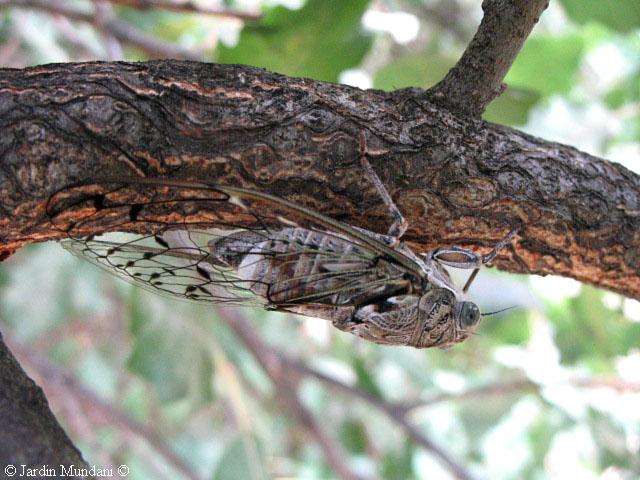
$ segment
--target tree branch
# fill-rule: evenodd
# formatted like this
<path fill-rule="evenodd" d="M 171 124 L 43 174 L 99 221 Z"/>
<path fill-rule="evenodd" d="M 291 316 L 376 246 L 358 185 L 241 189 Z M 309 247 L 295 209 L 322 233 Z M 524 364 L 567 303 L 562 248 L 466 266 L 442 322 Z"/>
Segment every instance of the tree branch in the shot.
<path fill-rule="evenodd" d="M 182 2 L 178 3 L 159 0 L 107 0 L 113 4 L 118 4 L 140 10 L 150 10 L 150 9 L 171 11 L 181 13 L 191 13 L 205 15 L 209 15 L 255 21 L 260 19 L 262 15 L 258 13 L 242 12 L 228 9 L 212 8 L 197 5 L 191 2 Z M 102 0 L 91 0 L 94 2 Z"/>
<path fill-rule="evenodd" d="M 298 380 L 285 366 L 281 355 L 280 355 L 259 339 L 250 325 L 237 311 L 226 308 L 218 308 L 217 311 L 219 315 L 230 327 L 254 356 L 274 383 L 277 395 L 287 410 L 296 420 L 314 439 L 321 449 L 327 462 L 338 476 L 344 480 L 358 480 L 363 478 L 351 470 L 341 449 L 316 421 L 312 414 L 300 401 L 297 394 Z"/>
<path fill-rule="evenodd" d="M 540 385 L 526 378 L 513 379 L 515 380 L 503 381 L 469 388 L 461 392 L 454 393 L 450 392 L 442 392 L 429 398 L 396 403 L 395 407 L 405 412 L 409 412 L 413 409 L 432 406 L 439 403 L 463 400 L 476 400 L 480 397 L 487 396 L 503 396 L 517 393 L 540 392 L 541 388 L 549 385 Z M 609 388 L 620 393 L 640 391 L 640 382 L 632 382 L 613 377 L 594 377 L 586 378 L 567 379 L 563 384 L 584 388 Z"/>
<path fill-rule="evenodd" d="M 223 183 L 266 191 L 363 228 L 385 232 L 390 220 L 373 186 L 363 176 L 359 160 L 359 135 L 365 131 L 371 163 L 408 220 L 410 228 L 405 237 L 416 250 L 423 251 L 455 243 L 485 253 L 513 227 L 521 227 L 513 244 L 495 260 L 500 269 L 531 274 L 560 274 L 640 299 L 640 177 L 622 167 L 571 148 L 467 117 L 458 117 L 424 100 L 423 90 L 411 89 L 388 93 L 281 76 L 251 67 L 171 61 L 141 63 L 92 63 L 41 66 L 22 70 L 0 69 L 0 195 L 0 250 L 8 252 L 28 242 L 49 240 L 65 236 L 44 210 L 52 193 L 76 181 L 98 182 L 108 176 L 137 175 L 194 179 Z M 92 232 L 116 228 L 124 219 L 106 217 Z M 64 211 L 69 220 L 87 212 Z M 140 231 L 141 225 L 128 225 L 128 231 Z"/>
<path fill-rule="evenodd" d="M 469 480 L 473 478 L 470 473 L 430 439 L 416 428 L 407 417 L 408 409 L 400 405 L 395 405 L 362 390 L 343 383 L 331 377 L 313 369 L 301 362 L 289 358 L 279 353 L 281 359 L 288 367 L 302 374 L 320 381 L 336 390 L 364 401 L 383 413 L 403 430 L 415 443 L 431 453 L 447 467 L 456 478 Z"/>
<path fill-rule="evenodd" d="M 442 0 L 435 4 L 417 3 L 410 1 L 403 3 L 403 8 L 409 11 L 414 11 L 423 21 L 427 21 L 438 26 L 442 30 L 452 33 L 459 40 L 467 42 L 471 32 L 468 32 L 462 22 L 464 13 L 460 6 L 458 0 Z"/>
<path fill-rule="evenodd" d="M 0 7 L 13 7 L 30 8 L 66 17 L 71 20 L 85 22 L 90 24 L 103 33 L 110 35 L 121 41 L 138 47 L 151 58 L 173 58 L 205 61 L 204 56 L 190 51 L 142 32 L 129 23 L 121 21 L 115 18 L 107 19 L 102 19 L 98 16 L 86 13 L 70 7 L 64 3 L 57 0 L 0 0 Z"/>
<path fill-rule="evenodd" d="M 414 426 L 409 421 L 406 417 L 406 410 L 398 408 L 382 399 L 374 396 L 362 390 L 352 387 L 314 370 L 307 366 L 302 362 L 294 360 L 283 354 L 274 350 L 258 338 L 250 324 L 235 310 L 219 308 L 218 312 L 220 317 L 231 327 L 270 375 L 291 377 L 294 372 L 299 375 L 316 378 L 335 389 L 356 397 L 368 403 L 385 414 L 404 431 L 412 440 L 435 456 L 457 478 L 463 480 L 472 480 L 473 478 L 469 472 Z M 295 396 L 295 391 L 291 394 Z"/>
<path fill-rule="evenodd" d="M 58 423 L 50 410 L 46 399 L 41 389 L 27 376 L 6 346 L 0 334 L 0 426 L 0 465 L 3 473 L 7 474 L 5 467 L 11 465 L 15 466 L 19 475 L 21 467 L 38 469 L 45 465 L 58 468 L 61 464 L 67 467 L 72 465 L 78 468 L 89 468 L 73 444 Z"/>
<path fill-rule="evenodd" d="M 548 5 L 548 0 L 483 0 L 484 17 L 474 37 L 457 63 L 440 82 L 427 92 L 431 101 L 461 114 L 479 117 L 491 101 L 503 92 L 504 88 L 502 81 L 529 34 Z"/>

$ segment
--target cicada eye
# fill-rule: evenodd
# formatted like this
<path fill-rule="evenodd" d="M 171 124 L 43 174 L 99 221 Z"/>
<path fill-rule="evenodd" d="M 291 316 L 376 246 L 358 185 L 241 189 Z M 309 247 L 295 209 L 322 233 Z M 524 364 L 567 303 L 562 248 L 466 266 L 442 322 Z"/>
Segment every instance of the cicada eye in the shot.
<path fill-rule="evenodd" d="M 471 302 L 463 302 L 462 307 L 460 313 L 460 323 L 463 328 L 469 328 L 475 326 L 478 322 L 480 318 L 480 313 L 479 309 L 475 303 Z"/>

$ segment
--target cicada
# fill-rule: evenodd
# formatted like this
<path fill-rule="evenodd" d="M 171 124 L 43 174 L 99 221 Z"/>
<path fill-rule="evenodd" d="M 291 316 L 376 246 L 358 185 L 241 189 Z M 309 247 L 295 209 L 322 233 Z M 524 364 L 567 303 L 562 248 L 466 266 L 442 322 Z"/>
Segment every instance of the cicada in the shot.
<path fill-rule="evenodd" d="M 498 243 L 489 255 L 481 256 L 460 247 L 443 248 L 424 254 L 417 254 L 400 240 L 406 229 L 406 222 L 363 153 L 362 165 L 393 217 L 393 223 L 385 235 L 349 225 L 278 197 L 248 189 L 199 182 L 148 178 L 113 179 L 95 184 L 94 193 L 87 194 L 87 185 L 82 185 L 83 198 L 70 204 L 74 188 L 65 189 L 51 199 L 49 211 L 53 219 L 61 219 L 66 208 L 81 208 L 88 216 L 68 228 L 70 236 L 61 243 L 67 249 L 118 276 L 156 292 L 194 301 L 233 305 L 254 306 L 328 320 L 338 329 L 379 344 L 412 346 L 418 348 L 445 347 L 465 340 L 479 323 L 480 311 L 476 304 L 464 298 L 469 282 L 462 289 L 455 286 L 444 266 L 473 269 L 472 278 L 481 266 L 494 258 L 499 250 L 511 240 L 513 232 Z M 114 234 L 77 238 L 72 232 L 88 228 L 108 216 L 122 219 L 123 226 L 137 225 L 136 231 L 147 231 L 148 235 Z M 167 216 L 167 211 L 176 211 L 176 221 Z M 120 198 L 135 198 L 131 202 Z"/>

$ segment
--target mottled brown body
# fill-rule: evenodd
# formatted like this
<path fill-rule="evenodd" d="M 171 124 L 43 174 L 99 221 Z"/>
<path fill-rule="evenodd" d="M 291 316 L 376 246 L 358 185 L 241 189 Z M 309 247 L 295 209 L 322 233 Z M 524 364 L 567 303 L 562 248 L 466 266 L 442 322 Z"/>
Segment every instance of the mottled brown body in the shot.
<path fill-rule="evenodd" d="M 357 245 L 336 235 L 300 228 L 284 228 L 268 239 L 248 232 L 239 232 L 212 244 L 213 253 L 223 257 L 237 268 L 238 275 L 243 279 L 256 282 L 251 290 L 277 304 L 299 303 L 303 301 L 337 305 L 360 305 L 369 303 L 376 298 L 386 297 L 399 293 L 407 293 L 418 287 L 403 277 L 405 272 L 396 265 L 382 258 L 373 257 Z M 371 285 L 369 289 L 362 291 L 362 285 Z M 354 283 L 349 288 L 350 276 Z"/>
<path fill-rule="evenodd" d="M 437 345 L 444 346 L 462 341 L 469 333 L 456 325 L 456 295 L 450 291 L 411 277 L 399 266 L 383 258 L 374 257 L 354 243 L 337 235 L 300 228 L 284 228 L 268 240 L 252 232 L 237 232 L 210 244 L 213 254 L 235 269 L 240 278 L 252 282 L 250 289 L 273 305 L 284 306 L 290 312 L 329 320 L 338 328 L 375 343 L 409 345 L 420 348 Z M 436 265 L 442 275 L 448 277 L 445 271 Z M 386 236 L 371 233 L 376 239 Z"/>

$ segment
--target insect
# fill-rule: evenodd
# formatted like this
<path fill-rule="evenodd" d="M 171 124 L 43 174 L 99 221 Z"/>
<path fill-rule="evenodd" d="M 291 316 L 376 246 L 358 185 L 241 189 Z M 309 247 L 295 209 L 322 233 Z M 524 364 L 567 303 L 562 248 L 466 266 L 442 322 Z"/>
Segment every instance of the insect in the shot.
<path fill-rule="evenodd" d="M 52 219 L 61 222 L 68 208 L 78 208 L 87 213 L 80 221 L 66 227 L 70 235 L 61 245 L 73 253 L 132 282 L 154 291 L 189 300 L 236 305 L 257 305 L 270 309 L 329 320 L 338 329 L 379 344 L 412 346 L 417 348 L 446 347 L 464 340 L 477 326 L 481 314 L 476 304 L 465 299 L 465 293 L 480 267 L 493 259 L 515 234 L 513 230 L 485 257 L 460 247 L 442 248 L 426 254 L 417 254 L 401 242 L 407 223 L 369 163 L 364 145 L 361 139 L 361 163 L 392 216 L 393 222 L 387 233 L 382 234 L 347 225 L 316 212 L 268 194 L 239 188 L 197 182 L 147 178 L 112 179 L 95 186 L 93 193 L 87 193 L 87 185 L 72 186 L 57 193 L 50 200 L 48 210 Z M 110 234 L 80 238 L 73 234 L 98 225 L 107 217 L 121 219 L 122 227 L 134 224 L 149 234 Z M 463 289 L 455 287 L 444 265 L 474 270 Z M 74 198 L 76 187 L 83 191 L 80 201 Z M 166 211 L 175 211 L 177 220 L 173 221 Z"/>

